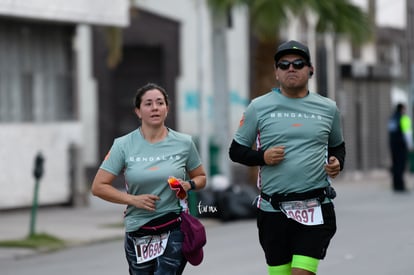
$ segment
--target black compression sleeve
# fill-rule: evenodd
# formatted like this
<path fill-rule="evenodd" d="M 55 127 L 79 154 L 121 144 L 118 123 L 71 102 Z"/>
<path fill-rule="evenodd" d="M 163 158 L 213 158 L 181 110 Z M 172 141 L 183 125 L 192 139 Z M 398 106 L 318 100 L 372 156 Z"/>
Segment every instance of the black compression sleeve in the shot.
<path fill-rule="evenodd" d="M 235 162 L 250 166 L 261 166 L 265 165 L 264 156 L 264 151 L 256 150 L 246 146 L 244 146 L 238 143 L 234 140 L 233 140 L 230 147 L 229 152 L 230 159 Z"/>
<path fill-rule="evenodd" d="M 328 157 L 333 156 L 337 158 L 340 163 L 340 170 L 342 171 L 344 167 L 345 157 L 346 153 L 345 144 L 344 142 L 339 145 L 340 146 L 332 147 L 328 147 Z"/>

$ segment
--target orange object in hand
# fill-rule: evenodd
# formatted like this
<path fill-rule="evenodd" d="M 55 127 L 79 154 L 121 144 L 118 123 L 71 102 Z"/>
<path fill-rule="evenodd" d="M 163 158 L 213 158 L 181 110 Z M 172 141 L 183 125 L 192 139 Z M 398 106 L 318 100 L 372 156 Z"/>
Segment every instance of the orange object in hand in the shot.
<path fill-rule="evenodd" d="M 176 191 L 176 194 L 177 198 L 182 199 L 188 198 L 187 197 L 187 193 L 179 181 L 179 180 L 174 177 L 170 176 L 168 179 L 168 181 L 170 188 L 174 191 Z"/>

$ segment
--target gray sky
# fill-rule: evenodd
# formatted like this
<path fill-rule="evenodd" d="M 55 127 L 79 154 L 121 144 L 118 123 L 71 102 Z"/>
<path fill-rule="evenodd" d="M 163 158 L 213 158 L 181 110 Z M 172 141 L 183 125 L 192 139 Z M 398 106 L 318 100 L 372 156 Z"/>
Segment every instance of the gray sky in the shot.
<path fill-rule="evenodd" d="M 376 0 L 377 4 L 377 16 L 376 21 L 379 26 L 385 26 L 401 28 L 405 28 L 406 24 L 406 0 Z M 368 0 L 352 0 L 352 2 L 360 6 L 366 11 L 368 4 Z"/>

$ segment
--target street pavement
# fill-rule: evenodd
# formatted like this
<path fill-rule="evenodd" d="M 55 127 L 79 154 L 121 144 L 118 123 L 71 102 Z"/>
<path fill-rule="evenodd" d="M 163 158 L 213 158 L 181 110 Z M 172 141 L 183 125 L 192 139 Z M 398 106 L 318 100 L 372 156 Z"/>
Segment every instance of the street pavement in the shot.
<path fill-rule="evenodd" d="M 389 174 L 384 171 L 377 171 L 369 174 L 346 174 L 333 182 L 338 194 L 335 200 L 337 215 L 338 230 L 329 248 L 326 259 L 320 263 L 319 274 L 334 274 L 338 275 L 353 274 L 414 274 L 414 263 L 411 259 L 414 254 L 414 220 L 412 216 L 414 208 L 414 175 L 407 175 L 407 185 L 411 192 L 398 194 L 391 191 Z M 225 223 L 212 219 L 201 219 L 206 226 L 208 243 L 205 248 L 205 259 L 199 267 L 188 266 L 185 274 L 265 274 L 265 263 L 263 254 L 258 244 L 254 220 L 230 222 Z M 124 206 L 109 203 L 91 196 L 89 206 L 76 208 L 51 206 L 39 208 L 37 214 L 36 233 L 46 233 L 65 240 L 70 246 L 76 246 L 123 238 L 124 232 L 121 225 Z M 30 209 L 23 210 L 9 210 L 0 212 L 0 240 L 22 239 L 28 235 L 30 222 Z M 28 249 L 0 248 L 0 262 L 31 256 L 45 252 Z M 232 228 L 243 231 L 239 240 L 227 244 L 225 235 L 231 233 Z M 238 261 L 242 267 L 249 259 L 249 253 L 255 254 L 251 263 L 251 272 L 245 269 L 245 273 L 235 272 Z M 237 250 L 245 250 L 246 258 L 234 259 L 230 257 Z M 213 272 L 218 269 L 223 272 Z"/>

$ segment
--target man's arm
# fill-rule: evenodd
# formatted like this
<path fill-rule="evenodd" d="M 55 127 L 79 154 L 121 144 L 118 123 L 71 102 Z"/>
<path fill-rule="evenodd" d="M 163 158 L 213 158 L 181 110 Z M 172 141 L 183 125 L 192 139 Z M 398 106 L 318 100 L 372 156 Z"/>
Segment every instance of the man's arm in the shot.
<path fill-rule="evenodd" d="M 249 147 L 242 145 L 238 143 L 233 139 L 229 151 L 229 155 L 231 160 L 248 166 L 261 166 L 265 165 L 264 156 L 264 151 L 259 150 L 255 150 Z"/>
<path fill-rule="evenodd" d="M 340 163 L 340 170 L 342 171 L 344 167 L 345 157 L 346 153 L 345 146 L 345 142 L 342 142 L 339 146 L 333 147 L 328 147 L 328 158 L 331 156 L 333 156 L 337 158 Z"/>

